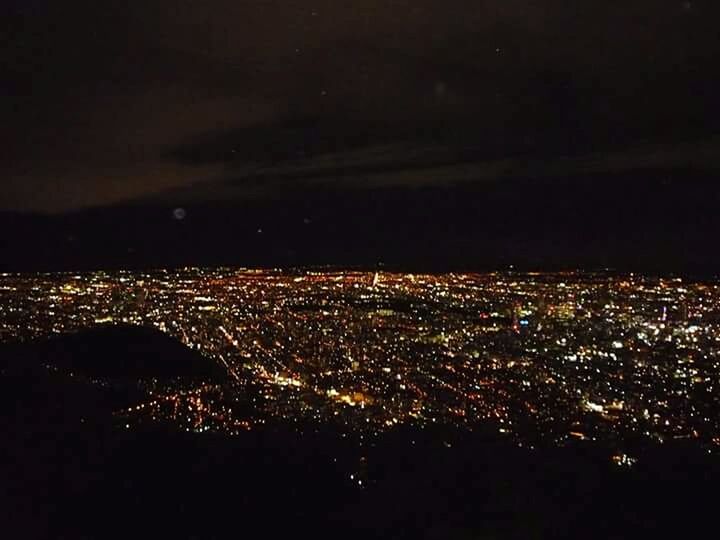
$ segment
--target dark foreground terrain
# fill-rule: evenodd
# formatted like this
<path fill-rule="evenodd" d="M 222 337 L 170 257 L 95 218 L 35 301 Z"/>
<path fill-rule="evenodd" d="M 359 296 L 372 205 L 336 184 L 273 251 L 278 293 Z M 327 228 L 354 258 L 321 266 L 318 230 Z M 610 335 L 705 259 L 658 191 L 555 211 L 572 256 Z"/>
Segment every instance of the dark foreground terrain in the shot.
<path fill-rule="evenodd" d="M 4 441 L 0 448 L 0 525 L 9 538 L 142 538 L 153 537 L 196 538 L 280 537 L 407 538 L 694 538 L 715 523 L 713 488 L 720 476 L 717 458 L 680 443 L 635 450 L 638 461 L 633 468 L 618 467 L 609 458 L 609 450 L 583 443 L 571 447 L 528 450 L 498 440 L 479 429 L 473 432 L 399 428 L 370 441 L 344 435 L 331 425 L 301 426 L 283 419 L 234 437 L 212 434 L 180 433 L 167 426 L 126 429 L 111 412 L 134 398 L 126 379 L 117 370 L 103 371 L 103 384 L 97 384 L 97 373 L 85 363 L 84 350 L 96 354 L 97 343 L 119 338 L 92 335 L 93 346 L 63 345 L 58 358 L 67 363 L 67 351 L 75 351 L 76 363 L 48 367 L 31 360 L 44 350 L 50 366 L 54 357 L 47 344 L 0 348 L 0 424 Z M 204 370 L 199 359 L 197 364 L 185 376 Z M 120 362 L 122 346 L 109 356 Z M 157 354 L 170 344 L 157 342 Z M 140 369 L 130 362 L 125 369 Z"/>

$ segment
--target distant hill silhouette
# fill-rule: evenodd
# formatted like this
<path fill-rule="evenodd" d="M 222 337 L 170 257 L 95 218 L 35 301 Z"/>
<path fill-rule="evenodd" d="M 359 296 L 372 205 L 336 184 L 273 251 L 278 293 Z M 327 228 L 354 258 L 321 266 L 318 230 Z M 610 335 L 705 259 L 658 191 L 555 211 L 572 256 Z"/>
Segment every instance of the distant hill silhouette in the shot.
<path fill-rule="evenodd" d="M 119 379 L 150 379 L 167 380 L 176 378 L 221 380 L 227 376 L 223 368 L 169 336 L 152 328 L 125 325 L 99 327 L 72 334 L 64 334 L 44 341 L 0 348 L 0 358 L 6 357 L 6 362 L 29 369 L 31 365 L 49 365 L 61 371 L 92 377 Z"/>
<path fill-rule="evenodd" d="M 47 271 L 93 269 L 138 269 L 198 266 L 287 267 L 325 265 L 377 268 L 379 261 L 389 268 L 412 272 L 497 270 L 513 265 L 518 269 L 614 268 L 618 270 L 657 273 L 716 274 L 720 264 L 720 252 L 708 248 L 720 232 L 720 184 L 714 171 L 652 169 L 543 178 L 508 173 L 506 178 L 454 186 L 398 187 L 346 191 L 321 187 L 276 200 L 204 202 L 172 197 L 167 202 L 145 201 L 51 216 L 0 212 L 0 229 L 14 232 L 0 236 L 0 271 Z M 184 220 L 173 219 L 173 209 L 181 205 L 188 213 Z"/>

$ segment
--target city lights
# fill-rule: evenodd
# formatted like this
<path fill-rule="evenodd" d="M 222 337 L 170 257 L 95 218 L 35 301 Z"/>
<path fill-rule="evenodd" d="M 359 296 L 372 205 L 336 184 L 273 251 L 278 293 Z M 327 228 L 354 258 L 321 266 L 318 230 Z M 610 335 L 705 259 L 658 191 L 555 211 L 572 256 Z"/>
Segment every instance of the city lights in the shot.
<path fill-rule="evenodd" d="M 469 430 L 488 428 L 519 443 L 563 445 L 572 440 L 595 440 L 621 444 L 625 439 L 640 437 L 652 441 L 689 438 L 715 451 L 720 435 L 720 422 L 715 414 L 720 373 L 720 288 L 715 284 L 624 275 L 576 272 L 536 274 L 507 273 L 430 275 L 343 271 L 277 271 L 190 268 L 174 271 L 67 274 L 3 275 L 0 279 L 0 340 L 19 342 L 111 323 L 154 326 L 223 366 L 229 375 L 227 383 L 151 383 L 148 400 L 116 413 L 123 425 L 134 426 L 147 422 L 167 422 L 187 431 L 236 433 L 279 418 L 304 424 L 328 422 L 350 432 L 376 434 L 402 424 L 418 426 L 443 424 Z M 633 464 L 624 457 L 619 465 Z"/>

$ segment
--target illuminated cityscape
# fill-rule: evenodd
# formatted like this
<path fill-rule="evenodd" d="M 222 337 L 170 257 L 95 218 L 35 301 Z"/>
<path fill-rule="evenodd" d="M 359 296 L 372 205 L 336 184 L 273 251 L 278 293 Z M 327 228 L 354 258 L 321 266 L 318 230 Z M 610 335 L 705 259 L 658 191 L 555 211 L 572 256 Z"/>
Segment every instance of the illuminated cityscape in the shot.
<path fill-rule="evenodd" d="M 158 538 L 208 540 L 240 537 L 369 540 L 682 539 L 712 537 L 717 511 L 709 487 L 720 483 L 720 251 L 712 249 L 720 230 L 720 2 L 694 0 L 621 2 L 407 1 L 169 0 L 122 2 L 8 0 L 2 4 L 2 180 L 0 189 L 0 530 L 7 539 Z"/>
<path fill-rule="evenodd" d="M 675 439 L 692 439 L 711 453 L 720 446 L 717 387 L 720 382 L 720 288 L 718 284 L 601 273 L 508 273 L 431 275 L 342 271 L 271 271 L 189 268 L 175 271 L 16 275 L 6 274 L 0 278 L 0 339 L 4 342 L 28 341 L 100 325 L 124 324 L 150 326 L 169 334 L 225 368 L 229 376 L 225 383 L 137 381 L 147 389 L 147 399 L 115 413 L 120 424 L 129 429 L 146 423 L 165 423 L 185 431 L 237 433 L 280 419 L 302 426 L 327 423 L 360 437 L 370 437 L 399 425 L 438 425 L 470 430 L 486 428 L 523 446 L 564 445 L 574 441 L 598 441 L 622 447 L 634 440 L 657 445 Z M 633 458 L 620 453 L 613 459 L 621 466 L 633 465 Z"/>

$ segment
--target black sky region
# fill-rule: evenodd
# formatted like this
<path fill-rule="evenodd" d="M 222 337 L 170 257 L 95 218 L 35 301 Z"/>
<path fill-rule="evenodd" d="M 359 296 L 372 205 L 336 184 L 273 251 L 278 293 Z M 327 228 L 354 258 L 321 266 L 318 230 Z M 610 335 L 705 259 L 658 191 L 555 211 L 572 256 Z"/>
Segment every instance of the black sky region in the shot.
<path fill-rule="evenodd" d="M 510 264 L 538 268 L 607 266 L 714 272 L 720 258 L 713 247 L 719 230 L 720 94 L 718 3 L 707 1 L 562 1 L 496 0 L 228 1 L 152 0 L 129 2 L 7 0 L 0 9 L 2 84 L 0 223 L 3 233 L 0 270 L 35 270 L 199 264 L 266 265 L 385 265 L 421 269 L 486 269 Z"/>

